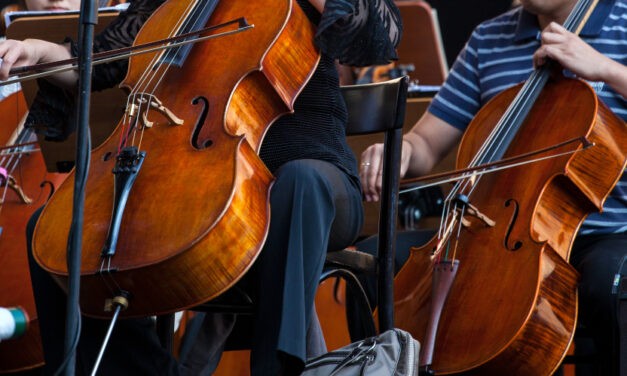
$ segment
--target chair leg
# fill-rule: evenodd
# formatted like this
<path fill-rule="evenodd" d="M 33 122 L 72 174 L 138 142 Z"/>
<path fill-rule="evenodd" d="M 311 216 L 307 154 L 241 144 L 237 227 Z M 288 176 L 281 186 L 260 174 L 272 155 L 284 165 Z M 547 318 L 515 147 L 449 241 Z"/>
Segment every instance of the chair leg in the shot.
<path fill-rule="evenodd" d="M 173 349 L 174 330 L 174 326 L 175 314 L 157 315 L 156 322 L 156 329 L 157 335 L 161 343 L 162 347 L 171 353 Z"/>
<path fill-rule="evenodd" d="M 346 312 L 350 337 L 352 342 L 376 335 L 376 330 L 372 312 L 368 298 L 359 280 L 354 273 L 346 269 L 331 269 L 324 272 L 319 280 L 321 282 L 331 277 L 340 277 L 344 279 L 347 285 L 346 288 L 351 293 L 357 304 L 353 307 L 359 312 L 353 312 L 347 303 L 347 310 Z M 360 322 L 354 323 L 355 319 Z"/>

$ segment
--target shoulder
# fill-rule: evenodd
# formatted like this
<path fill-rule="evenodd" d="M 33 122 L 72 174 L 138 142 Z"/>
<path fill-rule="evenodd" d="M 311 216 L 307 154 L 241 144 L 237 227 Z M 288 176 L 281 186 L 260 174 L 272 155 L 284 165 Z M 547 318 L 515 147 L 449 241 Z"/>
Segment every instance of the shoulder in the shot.
<path fill-rule="evenodd" d="M 482 22 L 474 29 L 473 36 L 497 35 L 501 35 L 505 34 L 510 35 L 514 35 L 517 29 L 522 13 L 522 7 L 517 7 L 506 12 L 500 15 Z"/>

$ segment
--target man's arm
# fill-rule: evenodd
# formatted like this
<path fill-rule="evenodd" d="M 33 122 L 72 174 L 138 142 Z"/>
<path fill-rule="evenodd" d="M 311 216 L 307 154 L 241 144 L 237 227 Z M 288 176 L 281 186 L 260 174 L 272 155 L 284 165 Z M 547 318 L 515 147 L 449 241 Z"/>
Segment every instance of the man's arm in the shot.
<path fill-rule="evenodd" d="M 430 113 L 426 112 L 407 134 L 403 137 L 401 161 L 401 177 L 419 176 L 428 173 L 433 167 L 438 162 L 455 146 L 462 136 L 463 132 Z M 360 176 L 365 197 L 367 201 L 378 201 L 381 190 L 383 155 L 383 144 L 375 144 L 366 149 L 361 155 Z"/>

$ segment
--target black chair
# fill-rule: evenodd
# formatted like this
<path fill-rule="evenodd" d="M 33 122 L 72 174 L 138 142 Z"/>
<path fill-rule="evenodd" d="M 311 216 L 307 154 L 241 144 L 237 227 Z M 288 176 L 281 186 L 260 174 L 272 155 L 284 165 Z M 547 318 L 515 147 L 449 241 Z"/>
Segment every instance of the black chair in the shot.
<path fill-rule="evenodd" d="M 617 320 L 611 324 L 615 334 L 614 339 L 604 351 L 611 351 L 611 357 L 618 360 L 613 364 L 609 364 L 607 358 L 603 356 L 602 350 L 596 348 L 593 337 L 594 334 L 591 329 L 581 324 L 577 326 L 574 338 L 575 350 L 573 355 L 567 355 L 563 360 L 562 365 L 574 365 L 576 369 L 576 373 L 587 374 L 596 374 L 600 372 L 598 369 L 602 366 L 606 367 L 608 375 L 627 375 L 627 257 L 623 257 L 620 262 L 611 286 L 608 286 L 612 294 L 616 296 L 616 306 Z"/>
<path fill-rule="evenodd" d="M 383 184 L 380 207 L 378 257 L 350 249 L 330 251 L 327 256 L 326 264 L 321 281 L 333 276 L 340 276 L 346 278 L 348 284 L 361 296 L 362 316 L 368 316 L 366 333 L 374 335 L 374 324 L 365 295 L 360 288 L 356 274 L 367 274 L 376 275 L 378 280 L 379 326 L 380 332 L 394 327 L 393 312 L 393 295 L 394 255 L 398 194 L 402 132 L 409 77 L 402 77 L 379 83 L 343 86 L 341 90 L 348 109 L 347 136 L 375 133 L 385 133 L 384 145 Z M 252 314 L 253 301 L 242 291 L 233 288 L 221 296 L 193 309 L 199 311 L 235 313 L 240 314 Z M 157 318 L 157 331 L 164 347 L 171 349 L 172 341 L 173 315 L 164 315 Z"/>
<path fill-rule="evenodd" d="M 346 132 L 348 136 L 378 133 L 385 133 L 382 190 L 379 215 L 377 257 L 351 249 L 328 252 L 325 268 L 321 280 L 336 276 L 344 278 L 353 296 L 361 300 L 360 324 L 365 325 L 359 329 L 358 334 L 350 324 L 351 318 L 349 313 L 349 326 L 352 341 L 375 334 L 375 328 L 367 299 L 359 284 L 358 274 L 376 276 L 377 282 L 379 332 L 394 328 L 393 295 L 394 261 L 400 168 L 400 162 L 402 139 L 402 132 L 407 96 L 408 76 L 383 82 L 342 87 L 342 93 L 347 105 L 349 119 Z"/>

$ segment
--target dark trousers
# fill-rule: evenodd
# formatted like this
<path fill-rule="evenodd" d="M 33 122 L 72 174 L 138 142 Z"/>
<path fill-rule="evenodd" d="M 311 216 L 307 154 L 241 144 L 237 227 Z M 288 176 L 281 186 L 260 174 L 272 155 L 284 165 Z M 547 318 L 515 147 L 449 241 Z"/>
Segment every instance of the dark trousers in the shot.
<path fill-rule="evenodd" d="M 238 286 L 249 292 L 255 304 L 250 329 L 243 334 L 252 339 L 251 348 L 251 372 L 253 376 L 292 375 L 300 374 L 307 355 L 307 330 L 311 327 L 314 298 L 325 258 L 328 249 L 340 249 L 352 243 L 360 231 L 363 219 L 360 188 L 356 182 L 332 164 L 316 160 L 296 160 L 285 164 L 275 172 L 276 179 L 271 192 L 271 222 L 267 239 L 260 255 Z M 232 322 L 229 316 L 211 314 L 206 317 L 201 331 L 187 350 L 181 365 L 185 375 L 209 375 L 217 363 L 207 364 L 207 360 L 221 351 L 225 336 L 229 333 Z M 238 317 L 236 326 L 245 325 L 245 317 Z M 205 354 L 203 359 L 198 354 Z"/>
<path fill-rule="evenodd" d="M 593 365 L 580 365 L 576 367 L 577 376 L 609 376 L 618 375 L 619 355 L 618 304 L 618 296 L 612 287 L 622 261 L 627 254 L 627 234 L 607 234 L 609 235 L 580 236 L 572 247 L 570 262 L 582 275 L 578 286 L 579 300 L 579 318 L 578 327 L 583 333 L 575 337 L 576 341 L 575 346 L 576 352 L 587 351 L 589 346 L 597 358 Z"/>

